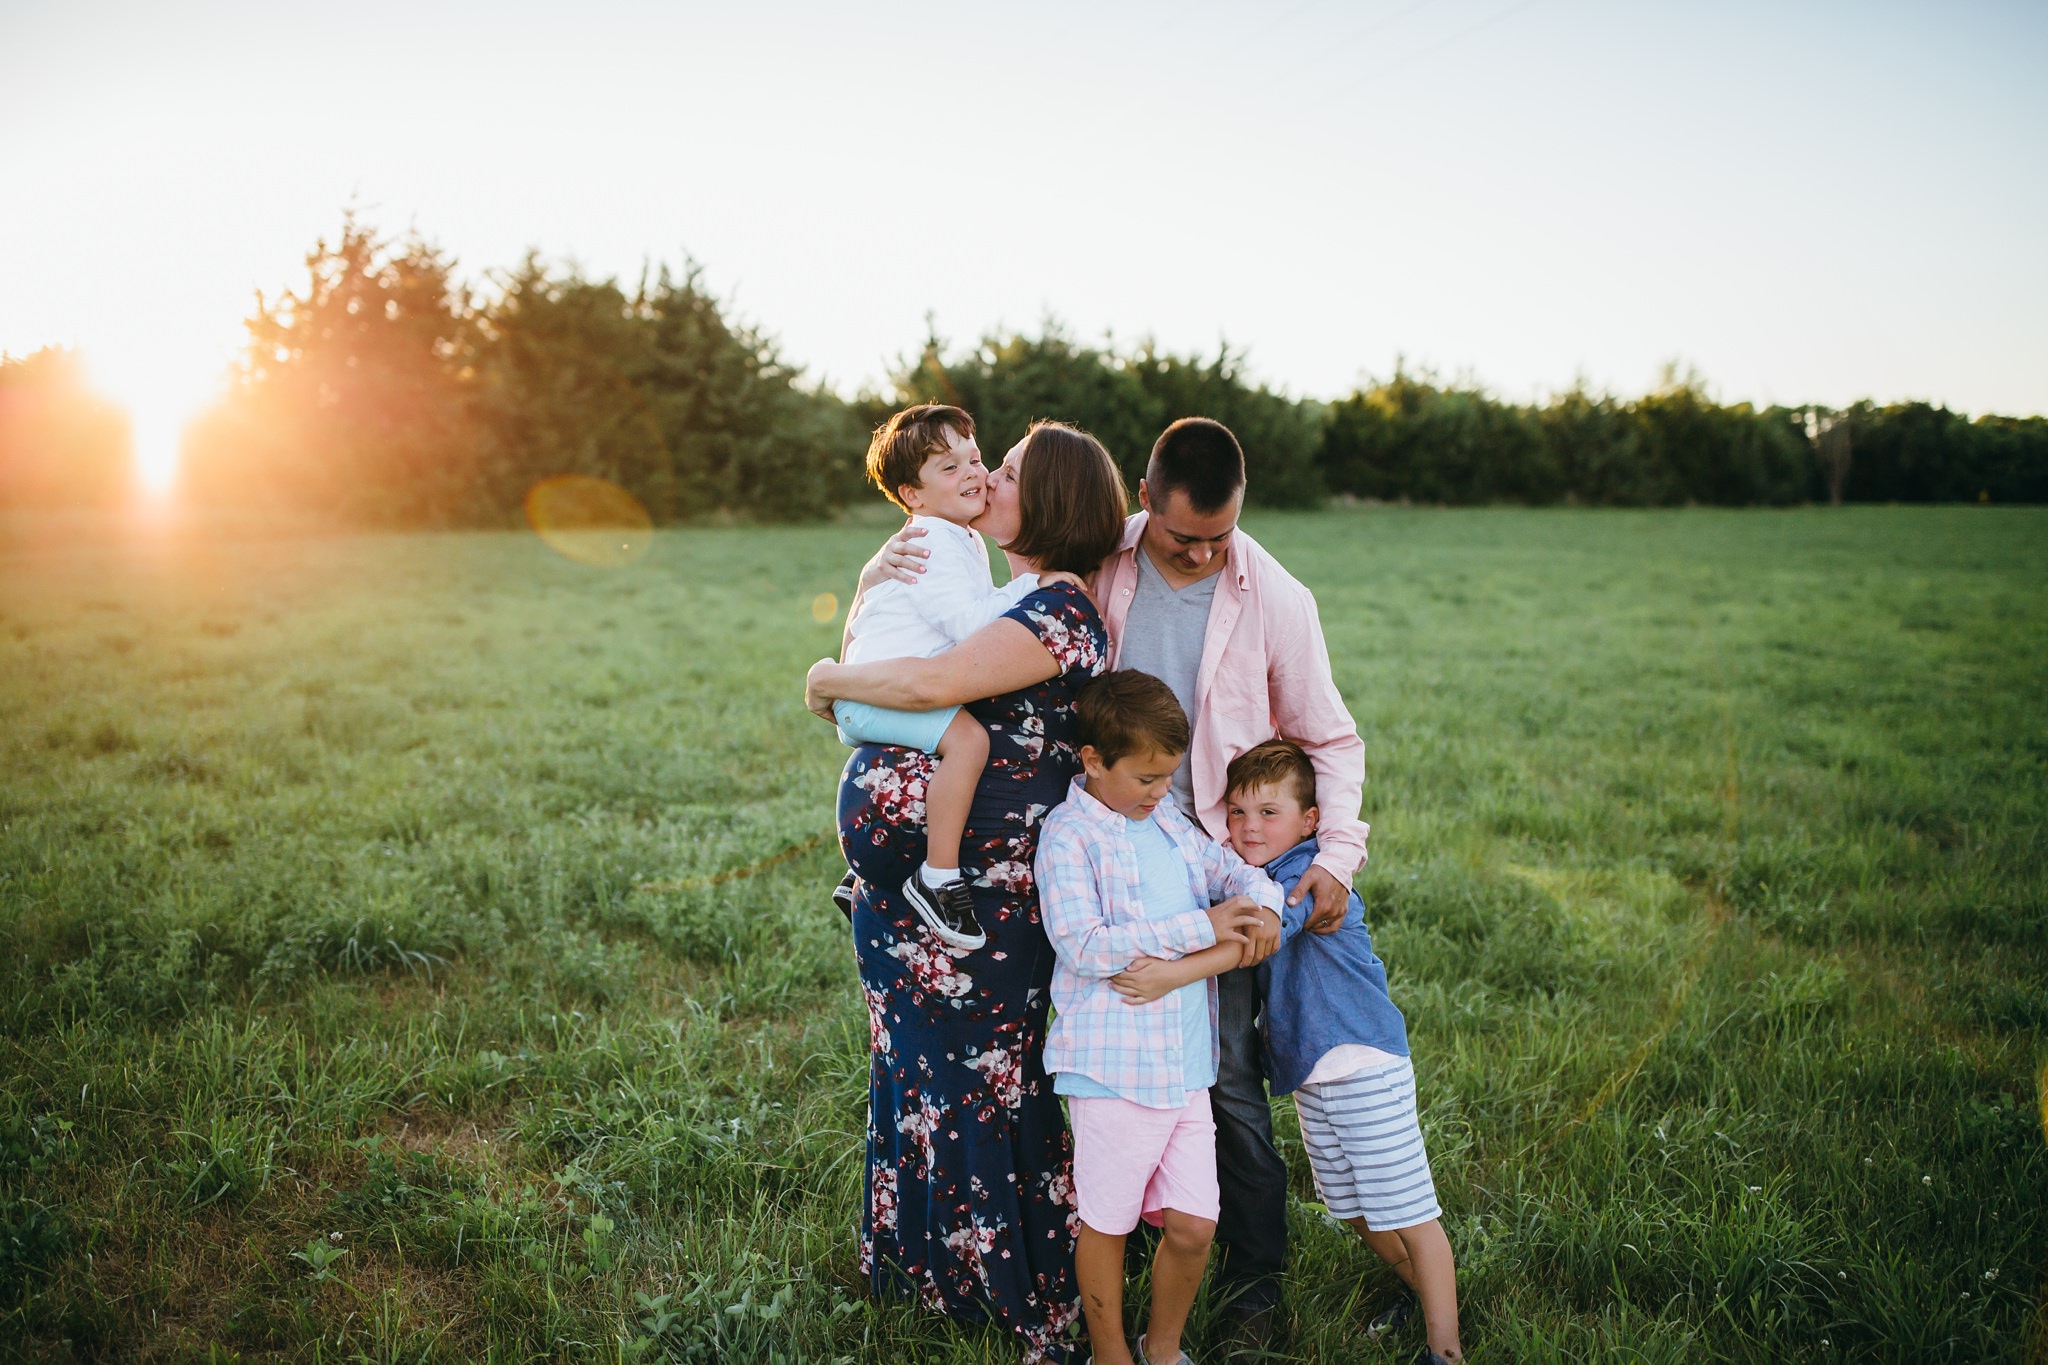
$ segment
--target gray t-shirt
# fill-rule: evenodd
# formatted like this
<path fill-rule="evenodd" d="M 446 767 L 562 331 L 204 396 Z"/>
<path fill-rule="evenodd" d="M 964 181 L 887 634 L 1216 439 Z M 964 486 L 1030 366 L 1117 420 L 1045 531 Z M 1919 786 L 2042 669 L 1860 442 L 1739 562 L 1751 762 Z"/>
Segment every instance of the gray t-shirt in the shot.
<path fill-rule="evenodd" d="M 1209 616 L 1221 570 L 1177 591 L 1167 583 L 1141 544 L 1135 551 L 1138 570 L 1136 590 L 1124 624 L 1118 666 L 1145 672 L 1166 682 L 1195 728 L 1200 724 L 1195 705 L 1197 683 Z M 1191 770 L 1192 745 L 1173 778 L 1172 795 L 1178 807 L 1193 819 L 1195 815 Z"/>

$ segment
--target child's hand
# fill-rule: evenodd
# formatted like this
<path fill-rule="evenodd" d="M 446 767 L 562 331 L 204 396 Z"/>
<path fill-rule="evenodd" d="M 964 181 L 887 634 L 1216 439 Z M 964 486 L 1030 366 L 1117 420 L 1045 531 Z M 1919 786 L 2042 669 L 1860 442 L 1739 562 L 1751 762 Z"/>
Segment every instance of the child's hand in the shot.
<path fill-rule="evenodd" d="M 1077 575 L 1064 571 L 1052 571 L 1039 574 L 1039 587 L 1048 587 L 1057 584 L 1070 585 L 1086 593 L 1087 584 Z"/>
<path fill-rule="evenodd" d="M 1134 1006 L 1158 999 L 1185 983 L 1179 979 L 1173 961 L 1143 955 L 1123 971 L 1109 978 L 1109 983 L 1124 999 L 1125 1003 Z"/>
<path fill-rule="evenodd" d="M 1250 932 L 1262 927 L 1264 913 L 1249 896 L 1237 895 L 1210 907 L 1206 913 L 1213 927 L 1218 944 L 1232 943 L 1247 947 L 1251 942 Z"/>

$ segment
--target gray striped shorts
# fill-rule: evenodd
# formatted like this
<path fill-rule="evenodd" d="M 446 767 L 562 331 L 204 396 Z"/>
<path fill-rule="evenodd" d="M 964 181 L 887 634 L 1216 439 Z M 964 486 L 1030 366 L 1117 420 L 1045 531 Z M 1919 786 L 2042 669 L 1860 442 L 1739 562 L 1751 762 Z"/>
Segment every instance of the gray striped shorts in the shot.
<path fill-rule="evenodd" d="M 1411 1227 L 1441 1216 L 1420 1130 L 1412 1063 L 1405 1061 L 1327 1083 L 1299 1087 L 1294 1096 L 1302 1137 L 1319 1193 L 1332 1215 L 1345 1220 L 1363 1217 L 1370 1230 L 1385 1231 Z"/>

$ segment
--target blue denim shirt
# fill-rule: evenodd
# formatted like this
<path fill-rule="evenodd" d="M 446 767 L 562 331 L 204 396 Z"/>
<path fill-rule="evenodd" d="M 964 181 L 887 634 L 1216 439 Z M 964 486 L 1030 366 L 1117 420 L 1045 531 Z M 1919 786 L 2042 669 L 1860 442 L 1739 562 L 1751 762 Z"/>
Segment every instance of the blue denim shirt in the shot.
<path fill-rule="evenodd" d="M 1283 947 L 1255 969 L 1262 999 L 1261 1028 L 1265 1043 L 1267 1074 L 1275 1094 L 1297 1089 L 1327 1050 L 1342 1044 L 1364 1044 L 1404 1058 L 1410 1055 L 1404 1018 L 1389 997 L 1385 966 L 1375 954 L 1358 892 L 1353 890 L 1340 928 L 1328 935 L 1302 931 L 1315 903 L 1309 896 L 1282 911 Z M 1289 895 L 1314 860 L 1319 846 L 1313 836 L 1278 856 L 1264 869 Z"/>

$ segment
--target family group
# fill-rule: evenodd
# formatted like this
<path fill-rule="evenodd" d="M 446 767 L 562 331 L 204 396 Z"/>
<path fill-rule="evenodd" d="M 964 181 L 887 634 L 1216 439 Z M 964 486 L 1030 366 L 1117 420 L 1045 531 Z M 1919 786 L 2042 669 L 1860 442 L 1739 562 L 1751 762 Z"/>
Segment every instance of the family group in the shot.
<path fill-rule="evenodd" d="M 840 840 L 850 871 L 834 897 L 849 917 L 871 1025 L 871 1085 L 860 1259 L 875 1294 L 909 1293 L 955 1320 L 998 1322 L 1016 1333 L 1025 1361 L 1171 1364 L 1192 1359 L 1181 1337 L 1209 1266 L 1219 1350 L 1255 1358 L 1281 1348 L 1289 1171 L 1274 1145 L 1269 1093 L 1292 1094 L 1319 1198 L 1391 1266 L 1407 1290 L 1365 1329 L 1395 1334 L 1420 1317 L 1427 1365 L 1460 1359 L 1455 1271 L 1422 1141 L 1406 1029 L 1351 884 L 1364 861 L 1363 746 L 1333 679 L 1314 597 L 1238 525 L 1246 481 L 1243 449 L 1224 425 L 1197 417 L 1171 424 L 1153 447 L 1132 516 L 1117 465 L 1090 434 L 1040 421 L 989 470 L 966 411 L 931 403 L 897 413 L 874 434 L 868 475 L 911 519 L 863 569 L 840 656 L 811 667 L 805 700 L 852 749 L 838 793 Z M 1128 1239 L 1150 1242 L 1150 1309 L 1134 1342 L 1123 1322 Z M 994 586 L 983 535 L 1008 556 L 1010 582 Z"/>

